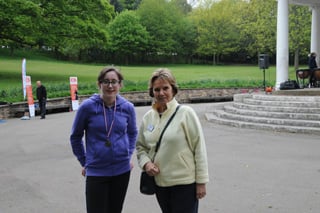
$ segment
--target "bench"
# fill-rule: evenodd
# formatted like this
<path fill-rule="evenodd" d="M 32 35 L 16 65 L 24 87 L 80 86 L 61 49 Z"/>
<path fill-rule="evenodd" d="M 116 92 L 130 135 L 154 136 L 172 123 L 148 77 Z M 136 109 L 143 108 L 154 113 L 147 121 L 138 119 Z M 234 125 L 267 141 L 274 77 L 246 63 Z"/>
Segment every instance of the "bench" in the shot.
<path fill-rule="evenodd" d="M 308 79 L 308 85 L 309 83 L 309 78 L 311 73 L 310 69 L 297 69 L 296 72 L 296 79 L 298 83 L 300 88 L 304 88 L 306 86 L 305 83 L 305 79 Z"/>
<path fill-rule="evenodd" d="M 300 69 L 296 70 L 296 76 L 298 84 L 299 84 L 300 88 L 303 88 L 311 82 L 309 82 L 310 80 L 311 70 L 309 69 Z M 315 80 L 314 85 L 314 87 L 320 87 L 320 68 L 317 68 L 313 70 L 313 76 Z M 307 84 L 305 84 L 304 79 L 308 79 L 308 80 Z M 301 81 L 302 79 L 302 83 L 301 85 Z"/>
<path fill-rule="evenodd" d="M 320 87 L 320 68 L 316 69 L 314 71 L 314 76 L 315 82 L 314 83 L 314 87 Z"/>

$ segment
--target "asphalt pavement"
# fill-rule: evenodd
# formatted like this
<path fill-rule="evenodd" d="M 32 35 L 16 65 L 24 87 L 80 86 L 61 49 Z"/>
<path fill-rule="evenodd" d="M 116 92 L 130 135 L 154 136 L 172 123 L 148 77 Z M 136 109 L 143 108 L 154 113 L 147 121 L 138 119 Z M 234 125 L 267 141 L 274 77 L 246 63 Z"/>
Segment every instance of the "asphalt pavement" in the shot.
<path fill-rule="evenodd" d="M 194 108 L 200 117 L 203 127 L 206 140 L 209 164 L 210 182 L 207 186 L 207 196 L 200 201 L 199 213 L 320 213 L 320 145 L 319 136 L 246 129 L 242 129 L 211 123 L 205 120 L 204 113 L 211 111 L 218 103 L 207 103 L 205 104 L 187 104 Z M 67 113 L 51 114 L 47 115 L 45 121 L 37 117 L 26 120 L 14 119 L 0 120 L 0 213 L 85 213 L 85 203 L 84 190 L 85 180 L 81 175 L 81 169 L 80 165 L 72 153 L 69 141 L 69 135 L 75 112 L 65 112 Z M 134 155 L 135 166 L 132 172 L 130 183 L 124 206 L 123 213 L 161 213 L 154 196 L 147 196 L 139 193 L 139 179 L 140 171 Z M 140 124 L 141 117 L 150 107 L 136 107 L 138 122 Z"/>

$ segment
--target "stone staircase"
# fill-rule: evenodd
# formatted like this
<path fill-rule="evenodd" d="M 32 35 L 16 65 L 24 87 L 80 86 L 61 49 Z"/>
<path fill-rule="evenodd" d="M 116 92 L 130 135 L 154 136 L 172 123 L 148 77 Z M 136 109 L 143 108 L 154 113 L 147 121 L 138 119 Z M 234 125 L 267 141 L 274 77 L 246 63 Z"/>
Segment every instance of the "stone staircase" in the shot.
<path fill-rule="evenodd" d="M 304 96 L 280 95 L 260 93 L 248 94 L 238 94 L 234 95 L 233 102 L 229 102 L 222 104 L 218 104 L 208 112 L 206 114 L 206 118 L 207 120 L 215 123 L 228 125 L 236 127 L 289 132 L 296 133 L 315 134 L 320 136 L 320 96 L 310 96 L 308 95 Z"/>

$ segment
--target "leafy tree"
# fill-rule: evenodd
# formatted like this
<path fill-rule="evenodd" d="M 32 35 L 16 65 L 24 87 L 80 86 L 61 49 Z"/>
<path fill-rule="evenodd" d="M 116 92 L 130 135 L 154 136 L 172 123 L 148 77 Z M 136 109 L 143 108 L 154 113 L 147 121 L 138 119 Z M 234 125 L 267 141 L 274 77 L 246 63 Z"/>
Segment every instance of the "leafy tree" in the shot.
<path fill-rule="evenodd" d="M 311 28 L 310 30 L 311 22 L 311 13 L 308 7 L 304 6 L 292 5 L 290 5 L 289 16 L 289 34 L 290 38 L 289 40 L 290 48 L 290 52 L 294 54 L 294 64 L 295 70 L 299 68 L 299 55 L 301 54 L 305 56 L 309 53 L 309 48 L 307 48 L 310 44 L 310 40 Z"/>
<path fill-rule="evenodd" d="M 116 59 L 120 59 L 126 63 L 141 60 L 143 55 L 149 62 L 177 62 L 177 60 L 185 59 L 190 62 L 193 56 L 197 55 L 203 58 L 210 58 L 214 64 L 228 57 L 233 56 L 250 55 L 252 59 L 260 53 L 268 53 L 271 58 L 276 54 L 276 39 L 277 1 L 253 0 L 205 0 L 201 1 L 191 0 L 91 0 L 84 1 L 75 0 L 0 0 L 0 45 L 10 46 L 11 50 L 22 47 L 51 49 L 60 58 L 74 60 L 90 61 L 105 60 L 109 53 Z M 309 51 L 310 39 L 311 14 L 308 7 L 297 5 L 290 5 L 289 21 L 290 49 L 290 54 L 295 56 L 295 69 L 299 66 L 299 55 L 307 55 Z"/>
<path fill-rule="evenodd" d="M 247 45 L 246 49 L 252 57 L 260 53 L 265 53 L 274 54 L 276 49 L 276 45 L 277 11 L 277 2 L 275 1 L 256 0 L 252 0 L 247 3 L 247 7 L 242 8 L 244 9 L 242 13 L 239 13 L 242 23 L 238 23 L 241 28 L 241 40 Z"/>
<path fill-rule="evenodd" d="M 114 15 L 114 12 L 112 7 L 107 0 L 103 0 L 97 1 L 93 0 L 81 1 L 68 1 L 59 0 L 55 1 L 44 1 L 41 5 L 43 12 L 42 16 L 44 20 L 42 28 L 44 36 L 40 39 L 46 44 L 64 55 L 81 60 L 83 56 L 87 56 L 87 51 L 93 48 L 106 48 L 107 40 L 107 35 L 106 26 L 112 19 Z"/>
<path fill-rule="evenodd" d="M 110 4 L 114 6 L 114 8 L 115 12 L 119 12 L 118 13 L 122 11 L 123 10 L 123 6 L 122 6 L 120 1 L 118 0 L 110 0 Z"/>
<path fill-rule="evenodd" d="M 136 10 L 140 4 L 141 0 L 119 0 L 123 6 L 124 9 L 131 10 Z"/>
<path fill-rule="evenodd" d="M 173 61 L 176 56 L 182 55 L 183 48 L 181 48 L 186 40 L 181 42 L 182 33 L 186 33 L 186 29 L 191 29 L 182 12 L 177 6 L 176 4 L 169 2 L 165 0 L 143 0 L 138 8 L 137 12 L 140 17 L 141 22 L 143 26 L 145 26 L 150 35 L 150 47 L 148 53 L 148 58 L 154 57 L 155 60 L 161 59 L 165 59 L 169 58 Z M 183 27 L 184 27 L 183 22 L 188 24 L 184 30 Z"/>
<path fill-rule="evenodd" d="M 9 45 L 13 52 L 14 47 L 22 46 L 26 45 L 33 46 L 36 44 L 36 39 L 39 35 L 39 25 L 40 11 L 37 4 L 31 1 L 27 0 L 13 0 L 9 1 L 5 0 L 0 0 L 0 39 L 1 45 Z"/>
<path fill-rule="evenodd" d="M 192 63 L 192 59 L 194 54 L 197 47 L 197 41 L 196 43 L 197 34 L 197 30 L 196 26 L 193 21 L 189 17 L 185 17 L 176 25 L 177 33 L 176 38 L 178 42 L 177 44 L 176 51 L 176 52 L 180 54 L 178 55 L 185 59 L 185 63 Z"/>
<path fill-rule="evenodd" d="M 174 38 L 176 42 L 174 53 L 172 59 L 173 60 L 182 58 L 185 59 L 186 64 L 192 61 L 192 57 L 195 53 L 196 45 L 197 45 L 196 40 L 197 35 L 196 26 L 192 20 L 189 15 L 192 9 L 191 4 L 190 6 L 186 0 L 171 0 L 169 3 L 170 8 L 171 8 L 173 13 L 175 13 L 175 34 Z"/>
<path fill-rule="evenodd" d="M 138 7 L 141 1 L 142 0 L 110 0 L 110 5 L 111 3 L 114 7 L 116 12 L 120 12 L 119 13 L 123 11 L 124 10 L 136 10 Z"/>
<path fill-rule="evenodd" d="M 238 50 L 239 46 L 239 32 L 237 27 L 234 22 L 233 15 L 236 7 L 233 0 L 223 0 L 219 2 L 212 1 L 207 7 L 200 7 L 193 11 L 193 18 L 197 24 L 198 28 L 198 35 L 197 39 L 198 43 L 197 53 L 201 55 L 208 56 L 212 56 L 213 62 L 211 63 L 216 64 L 219 60 L 220 56 L 229 54 Z"/>
<path fill-rule="evenodd" d="M 188 2 L 187 0 L 171 0 L 171 3 L 175 5 L 177 9 L 178 8 L 183 14 L 187 14 L 191 12 L 192 11 L 192 7 Z"/>
<path fill-rule="evenodd" d="M 45 0 L 14 0 L 10 1 L 0 0 L 0 37 L 1 45 L 9 45 L 11 48 L 28 45 L 30 47 L 37 46 L 40 48 L 44 46 L 52 48 L 57 52 L 66 56 L 80 58 L 82 54 L 93 48 L 105 48 L 107 42 L 106 25 L 114 16 L 113 9 L 107 0 L 94 1 L 94 0 L 84 1 L 69 1 L 57 0 L 53 1 Z"/>
<path fill-rule="evenodd" d="M 149 35 L 145 27 L 143 27 L 140 23 L 139 17 L 137 16 L 136 12 L 127 10 L 121 13 L 111 22 L 109 26 L 109 30 L 110 38 L 112 42 L 111 47 L 113 51 L 117 56 L 125 58 L 125 63 L 129 65 L 129 58 L 135 56 L 140 55 L 146 51 L 149 39 Z"/>

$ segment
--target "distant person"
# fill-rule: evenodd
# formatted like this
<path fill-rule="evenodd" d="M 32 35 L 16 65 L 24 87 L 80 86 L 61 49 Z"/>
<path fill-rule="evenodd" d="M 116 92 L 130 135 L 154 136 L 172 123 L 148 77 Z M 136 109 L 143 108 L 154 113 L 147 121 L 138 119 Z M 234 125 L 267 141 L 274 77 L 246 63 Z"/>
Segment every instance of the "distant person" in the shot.
<path fill-rule="evenodd" d="M 309 60 L 308 65 L 311 72 L 310 73 L 309 84 L 310 86 L 314 86 L 315 84 L 314 74 L 314 70 L 318 68 L 316 60 L 317 54 L 314 52 L 312 52 L 309 57 Z"/>
<path fill-rule="evenodd" d="M 209 180 L 206 148 L 205 141 L 200 121 L 195 112 L 190 106 L 182 105 L 164 133 L 161 143 L 153 161 L 157 141 L 159 140 L 160 133 L 173 113 L 174 113 L 179 104 L 175 97 L 178 91 L 177 83 L 170 70 L 162 68 L 155 71 L 149 81 L 149 95 L 154 98 L 153 106 L 144 116 L 141 124 L 137 142 L 137 154 L 139 165 L 149 175 L 155 177 L 156 187 L 156 197 L 159 205 L 163 213 L 197 213 L 199 200 L 206 196 L 206 184 Z M 154 210 L 151 212 L 158 212 Z"/>
<path fill-rule="evenodd" d="M 78 92 L 79 91 L 75 90 L 75 100 L 78 100 Z"/>
<path fill-rule="evenodd" d="M 46 113 L 46 106 L 47 96 L 47 92 L 45 86 L 42 85 L 41 81 L 38 81 L 36 82 L 37 86 L 36 93 L 39 105 L 41 118 L 39 119 L 45 119 Z"/>
<path fill-rule="evenodd" d="M 105 67 L 101 71 L 97 79 L 97 85 L 101 94 L 95 94 L 82 102 L 76 114 L 73 124 L 71 132 L 70 140 L 73 152 L 79 161 L 82 167 L 82 175 L 86 177 L 86 187 L 85 189 L 87 213 L 118 213 L 122 212 L 123 205 L 127 191 L 131 170 L 133 166 L 131 159 L 134 151 L 138 132 L 136 122 L 136 116 L 133 104 L 121 96 L 118 92 L 123 85 L 123 76 L 115 67 Z"/>

